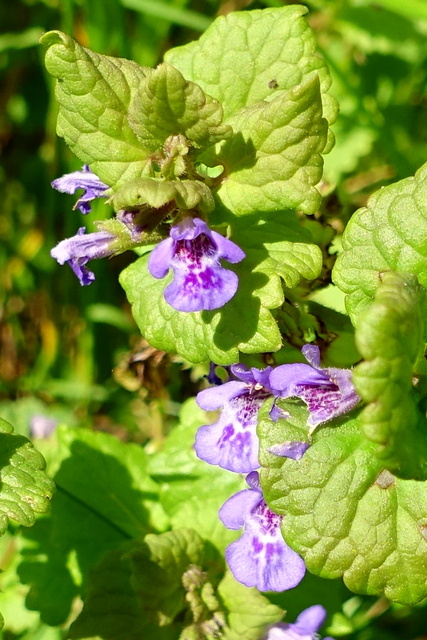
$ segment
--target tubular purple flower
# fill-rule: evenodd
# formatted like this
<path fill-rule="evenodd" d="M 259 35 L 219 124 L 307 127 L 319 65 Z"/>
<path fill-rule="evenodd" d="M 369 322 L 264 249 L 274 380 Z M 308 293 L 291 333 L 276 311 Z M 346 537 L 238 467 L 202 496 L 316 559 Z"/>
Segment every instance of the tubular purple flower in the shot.
<path fill-rule="evenodd" d="M 249 587 L 255 586 L 261 591 L 283 591 L 294 587 L 303 579 L 305 572 L 305 566 L 301 557 L 287 545 L 281 534 L 280 528 L 282 517 L 272 512 L 265 503 L 259 483 L 258 472 L 253 472 L 247 476 L 246 480 L 250 488 L 239 492 L 227 500 L 219 511 L 219 516 L 224 525 L 230 529 L 236 529 L 245 528 L 242 536 L 228 546 L 225 553 L 227 562 L 236 580 Z"/>
<path fill-rule="evenodd" d="M 319 640 L 318 631 L 323 624 L 326 618 L 326 610 L 320 605 L 313 605 L 302 612 L 294 623 L 278 623 L 270 626 L 263 640 Z M 334 640 L 330 636 L 323 640 Z"/>
<path fill-rule="evenodd" d="M 64 240 L 51 250 L 51 256 L 56 259 L 58 263 L 62 265 L 68 263 L 78 278 L 82 287 L 91 284 L 95 279 L 95 275 L 85 266 L 87 262 L 93 259 L 101 258 L 110 256 L 116 253 L 115 247 L 116 247 L 117 236 L 106 231 L 101 231 L 85 234 L 85 228 L 81 227 L 75 236 Z"/>
<path fill-rule="evenodd" d="M 230 366 L 230 371 L 237 379 L 224 384 L 203 390 L 197 396 L 196 401 L 201 408 L 207 411 L 212 411 L 222 408 L 221 415 L 216 423 L 200 427 L 197 433 L 195 443 L 195 450 L 198 457 L 207 462 L 238 473 L 249 473 L 259 467 L 258 455 L 259 443 L 256 431 L 258 410 L 266 398 L 273 394 L 273 390 L 269 385 L 269 379 L 272 368 L 268 367 L 263 370 L 255 368 L 248 369 L 242 364 Z"/>
<path fill-rule="evenodd" d="M 299 397 L 305 402 L 310 413 L 308 424 L 312 430 L 320 424 L 324 423 L 350 411 L 359 403 L 360 399 L 353 386 L 351 377 L 352 373 L 350 369 L 324 368 L 320 367 L 320 352 L 318 347 L 314 345 L 306 345 L 302 348 L 302 352 L 309 364 L 300 363 L 280 365 L 271 372 L 269 384 L 278 390 L 277 395 L 283 398 L 294 397 Z"/>
<path fill-rule="evenodd" d="M 54 180 L 51 184 L 53 188 L 63 193 L 74 194 L 77 189 L 84 189 L 83 195 L 76 202 L 74 209 L 78 209 L 84 214 L 88 214 L 91 210 L 90 202 L 94 199 L 100 197 L 107 197 L 105 192 L 110 188 L 100 180 L 90 169 L 88 165 L 84 165 L 81 171 L 72 172 Z"/>
<path fill-rule="evenodd" d="M 153 277 L 160 279 L 165 277 L 171 267 L 174 272 L 174 280 L 165 288 L 164 295 L 167 302 L 178 311 L 191 312 L 221 308 L 234 296 L 238 287 L 238 278 L 235 273 L 222 267 L 219 260 L 224 259 L 231 263 L 239 263 L 245 256 L 244 252 L 233 242 L 210 229 L 206 223 L 200 219 L 187 216 L 177 225 L 171 228 L 169 238 L 160 242 L 150 255 L 148 268 Z"/>

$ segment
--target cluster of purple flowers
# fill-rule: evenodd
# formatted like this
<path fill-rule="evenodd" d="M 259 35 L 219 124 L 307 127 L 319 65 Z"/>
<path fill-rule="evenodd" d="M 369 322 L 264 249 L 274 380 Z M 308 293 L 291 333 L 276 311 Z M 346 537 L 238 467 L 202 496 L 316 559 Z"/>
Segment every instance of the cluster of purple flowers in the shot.
<path fill-rule="evenodd" d="M 199 458 L 207 462 L 238 473 L 248 473 L 246 480 L 250 488 L 233 495 L 220 509 L 219 516 L 224 525 L 231 529 L 244 529 L 243 535 L 226 549 L 227 562 L 236 579 L 249 587 L 254 586 L 261 590 L 282 591 L 296 586 L 302 579 L 305 573 L 305 565 L 300 556 L 287 545 L 281 534 L 280 528 L 282 517 L 272 512 L 264 500 L 257 471 L 259 467 L 258 454 L 259 443 L 256 431 L 258 410 L 267 397 L 281 398 L 298 397 L 304 401 L 309 411 L 308 425 L 311 431 L 317 426 L 344 414 L 357 405 L 360 400 L 352 385 L 350 370 L 320 367 L 320 350 L 314 345 L 304 345 L 302 352 L 308 363 L 286 364 L 261 370 L 256 368 L 247 369 L 243 364 L 230 366 L 230 372 L 233 379 L 228 382 L 202 390 L 197 397 L 198 406 L 207 411 L 222 409 L 218 422 L 200 427 L 196 435 L 195 450 Z M 269 450 L 276 455 L 299 460 L 310 446 L 309 442 L 288 441 Z M 272 421 L 277 419 L 282 411 L 274 405 L 270 414 Z"/>
<path fill-rule="evenodd" d="M 223 259 L 231 263 L 237 263 L 245 258 L 245 254 L 235 243 L 209 228 L 201 218 L 186 215 L 170 228 L 170 237 L 160 242 L 151 253 L 148 268 L 153 277 L 163 279 L 172 268 L 174 276 L 173 281 L 165 288 L 164 296 L 169 305 L 179 311 L 189 312 L 218 309 L 227 303 L 236 293 L 238 286 L 238 277 L 234 272 L 224 268 L 219 261 Z M 128 211 L 121 211 L 117 217 L 128 236 L 124 243 L 119 243 L 117 235 L 109 230 L 102 230 L 86 235 L 84 227 L 80 228 L 76 235 L 62 241 L 51 251 L 51 255 L 61 264 L 69 264 L 83 286 L 91 284 L 96 277 L 86 266 L 87 262 L 93 259 L 106 257 L 140 244 L 140 238 L 136 232 L 132 214 Z M 107 197 L 108 187 L 85 165 L 82 170 L 67 174 L 52 182 L 52 186 L 59 191 L 72 194 L 79 189 L 83 189 L 83 194 L 74 206 L 86 215 L 91 209 L 90 203 L 94 198 Z"/>
<path fill-rule="evenodd" d="M 360 401 L 351 383 L 351 370 L 320 367 L 320 351 L 315 345 L 307 345 L 301 350 L 308 362 L 256 369 L 237 364 L 230 367 L 231 380 L 223 385 L 212 369 L 209 379 L 215 386 L 201 391 L 197 397 L 198 406 L 207 411 L 222 409 L 218 422 L 200 427 L 196 436 L 195 451 L 202 460 L 237 473 L 246 473 L 248 488 L 229 498 L 219 511 L 219 517 L 227 528 L 244 530 L 240 538 L 228 546 L 226 553 L 227 562 L 236 579 L 249 587 L 255 586 L 262 591 L 282 591 L 296 586 L 305 575 L 305 566 L 301 557 L 286 544 L 280 530 L 282 518 L 270 510 L 264 499 L 259 481 L 258 440 L 256 432 L 258 410 L 267 397 L 282 398 L 297 397 L 303 400 L 309 411 L 307 438 L 317 426 L 350 411 Z M 168 304 L 179 311 L 189 312 L 219 309 L 234 297 L 238 287 L 238 276 L 221 265 L 221 259 L 233 264 L 243 261 L 245 254 L 235 243 L 209 228 L 203 219 L 178 212 L 169 236 L 155 247 L 149 258 L 148 269 L 153 277 L 163 279 L 172 268 L 173 279 L 163 292 Z M 121 211 L 116 215 L 120 230 L 120 239 L 112 226 L 87 235 L 82 227 L 75 236 L 62 241 L 50 253 L 61 264 L 68 263 L 83 286 L 92 283 L 96 276 L 85 265 L 92 259 L 110 256 L 140 243 L 142 230 L 136 225 L 132 211 Z M 84 214 L 90 213 L 93 198 L 107 197 L 109 188 L 85 165 L 82 170 L 62 176 L 51 184 L 60 192 L 75 193 L 77 189 L 84 189 L 75 206 Z M 279 623 L 268 630 L 265 640 L 312 640 L 325 619 L 324 608 L 317 604 L 303 612 L 294 624 Z M 282 442 L 269 450 L 276 455 L 299 460 L 310 445 L 309 441 Z M 270 414 L 272 422 L 284 414 L 274 404 Z"/>

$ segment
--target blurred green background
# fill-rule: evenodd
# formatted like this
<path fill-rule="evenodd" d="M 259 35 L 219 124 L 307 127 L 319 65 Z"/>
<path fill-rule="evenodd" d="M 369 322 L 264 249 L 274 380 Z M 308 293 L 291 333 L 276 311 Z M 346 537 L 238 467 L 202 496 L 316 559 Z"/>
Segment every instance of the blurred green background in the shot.
<path fill-rule="evenodd" d="M 139 337 L 117 277 L 134 256 L 128 254 L 93 264 L 97 283 L 83 289 L 69 268 L 58 266 L 48 252 L 59 240 L 75 234 L 81 224 L 93 231 L 93 221 L 110 215 L 109 207 L 95 201 L 92 212 L 83 222 L 80 213 L 72 210 L 76 197 L 57 193 L 49 184 L 54 178 L 81 167 L 55 132 L 56 112 L 53 81 L 44 70 L 39 38 L 47 30 L 60 29 L 99 53 L 133 59 L 143 65 L 156 66 L 166 50 L 197 38 L 218 14 L 292 4 L 283 0 L 17 0 L 12 3 L 2 0 L 0 14 L 0 414 L 12 422 L 20 433 L 28 434 L 30 417 L 40 414 L 75 425 L 88 425 L 137 442 L 163 438 L 163 416 L 176 414 L 177 403 L 195 391 L 195 382 L 206 371 L 170 361 L 170 357 L 150 349 Z M 381 186 L 412 174 L 426 161 L 427 127 L 427 2 L 423 0 L 310 0 L 308 19 L 316 33 L 320 51 L 329 64 L 333 80 L 332 94 L 339 100 L 341 112 L 334 128 L 337 144 L 326 160 L 322 190 L 326 198 L 318 219 L 331 223 L 338 233 L 354 210 L 365 204 L 369 195 Z M 357 640 L 394 638 L 427 639 L 425 609 L 394 608 L 393 615 L 374 631 L 362 628 Z M 49 632 L 26 632 L 31 620 L 24 617 L 16 628 L 1 632 L 2 639 L 50 640 Z M 373 613 L 371 600 L 364 611 Z M 364 615 L 361 628 L 370 620 Z"/>

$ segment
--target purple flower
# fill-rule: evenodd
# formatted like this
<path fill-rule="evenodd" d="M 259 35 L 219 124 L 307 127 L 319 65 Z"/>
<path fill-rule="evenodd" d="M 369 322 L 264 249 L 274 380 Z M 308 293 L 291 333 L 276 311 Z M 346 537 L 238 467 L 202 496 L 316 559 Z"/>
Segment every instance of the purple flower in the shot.
<path fill-rule="evenodd" d="M 239 263 L 245 256 L 244 252 L 232 241 L 209 229 L 208 225 L 200 219 L 187 216 L 177 225 L 171 228 L 170 237 L 160 242 L 150 255 L 148 266 L 150 273 L 156 278 L 164 278 L 171 267 L 174 272 L 174 280 L 165 288 L 164 295 L 167 302 L 176 310 L 190 312 L 220 308 L 234 296 L 238 287 L 238 278 L 235 273 L 222 267 L 219 259 L 224 259 L 231 263 Z"/>
<path fill-rule="evenodd" d="M 283 398 L 294 397 L 299 397 L 305 402 L 310 413 L 308 423 L 313 429 L 320 424 L 333 419 L 351 410 L 359 403 L 360 399 L 355 390 L 352 383 L 352 373 L 350 369 L 324 368 L 320 367 L 320 352 L 318 347 L 314 345 L 305 345 L 302 349 L 302 353 L 310 364 L 299 363 L 280 365 L 271 372 L 270 379 L 270 385 L 279 391 L 277 395 Z"/>
<path fill-rule="evenodd" d="M 83 189 L 84 193 L 75 204 L 74 209 L 79 209 L 84 214 L 90 213 L 91 209 L 90 202 L 94 199 L 100 197 L 106 197 L 105 193 L 109 188 L 90 169 L 88 165 L 84 165 L 82 170 L 66 174 L 52 182 L 51 185 L 57 190 L 63 193 L 74 194 L 77 189 Z"/>
<path fill-rule="evenodd" d="M 30 433 L 32 437 L 39 438 L 48 438 L 53 432 L 56 428 L 58 424 L 58 420 L 41 414 L 36 414 L 31 417 L 30 422 Z"/>
<path fill-rule="evenodd" d="M 259 484 L 258 472 L 252 472 L 247 476 L 246 480 L 250 488 L 239 492 L 227 500 L 219 511 L 219 516 L 224 525 L 230 529 L 239 529 L 244 527 L 244 531 L 241 537 L 228 546 L 225 553 L 227 562 L 236 580 L 249 587 L 255 586 L 261 591 L 282 591 L 295 587 L 302 579 L 305 573 L 305 566 L 301 557 L 287 545 L 281 534 L 280 527 L 282 517 L 272 512 L 265 503 Z"/>
<path fill-rule="evenodd" d="M 64 240 L 51 250 L 51 256 L 56 259 L 58 263 L 62 265 L 67 262 L 79 279 L 81 286 L 90 285 L 95 279 L 95 275 L 85 266 L 88 261 L 93 259 L 107 257 L 113 255 L 116 251 L 117 236 L 106 231 L 99 231 L 85 235 L 85 228 L 81 227 L 75 236 Z"/>
<path fill-rule="evenodd" d="M 298 617 L 295 623 L 280 623 L 270 626 L 263 640 L 318 640 L 318 631 L 326 619 L 326 610 L 320 605 L 313 605 L 302 612 Z M 323 640 L 333 640 L 333 638 L 329 637 Z"/>
<path fill-rule="evenodd" d="M 273 392 L 269 385 L 269 380 L 272 368 L 268 367 L 263 370 L 255 368 L 247 369 L 244 365 L 238 364 L 230 367 L 231 373 L 239 380 L 234 380 L 221 385 L 203 390 L 197 396 L 196 401 L 201 408 L 207 411 L 212 411 L 222 408 L 221 415 L 216 423 L 200 427 L 197 433 L 195 443 L 195 450 L 198 457 L 207 462 L 238 473 L 249 473 L 259 467 L 258 454 L 258 438 L 256 431 L 258 409 L 267 397 L 271 396 Z"/>

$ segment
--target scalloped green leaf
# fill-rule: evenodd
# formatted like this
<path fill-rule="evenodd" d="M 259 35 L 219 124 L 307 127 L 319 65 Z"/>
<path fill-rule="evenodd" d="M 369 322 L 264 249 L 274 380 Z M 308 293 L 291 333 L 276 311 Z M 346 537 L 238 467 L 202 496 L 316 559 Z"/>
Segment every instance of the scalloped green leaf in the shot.
<path fill-rule="evenodd" d="M 135 96 L 130 107 L 129 116 L 132 128 L 142 143 L 143 147 L 153 152 L 162 147 L 166 139 L 175 135 L 182 134 L 197 148 L 204 148 L 231 136 L 232 130 L 230 126 L 222 124 L 223 112 L 221 105 L 218 101 L 206 95 L 198 85 L 190 81 L 186 81 L 180 72 L 168 63 L 160 64 L 153 72 L 146 76 Z"/>
<path fill-rule="evenodd" d="M 363 437 L 358 419 L 340 421 L 333 426 L 324 426 L 313 435 L 312 444 L 299 461 L 277 457 L 267 451 L 272 445 L 295 439 L 303 424 L 297 416 L 271 424 L 267 403 L 260 412 L 259 432 L 261 443 L 260 461 L 262 465 L 261 482 L 266 500 L 275 512 L 284 515 L 282 527 L 283 535 L 290 546 L 302 555 L 309 571 L 325 578 L 336 578 L 342 576 L 347 587 L 354 592 L 372 595 L 383 595 L 391 600 L 405 604 L 415 604 L 427 597 L 427 483 L 397 478 L 385 469 L 374 453 L 375 445 Z"/>
<path fill-rule="evenodd" d="M 301 210 L 307 213 L 314 213 L 321 203 L 321 197 L 316 187 L 322 177 L 323 165 L 321 154 L 325 146 L 327 135 L 327 122 L 322 116 L 322 110 L 319 79 L 314 73 L 290 90 L 281 93 L 270 102 L 261 102 L 241 110 L 229 119 L 234 131 L 233 137 L 224 143 L 215 158 L 205 158 L 208 164 L 221 164 L 226 168 L 216 195 L 221 205 L 238 216 L 258 211 L 267 212 L 288 208 Z"/>
<path fill-rule="evenodd" d="M 357 325 L 358 315 L 369 306 L 381 281 L 381 274 L 386 271 L 392 271 L 415 274 L 422 286 L 427 287 L 427 163 L 417 171 L 414 177 L 410 177 L 379 190 L 369 199 L 366 207 L 360 209 L 351 217 L 343 236 L 343 251 L 339 256 L 333 271 L 333 279 L 340 289 L 347 294 L 346 306 L 353 322 Z"/>
<path fill-rule="evenodd" d="M 211 190 L 201 181 L 193 180 L 160 180 L 153 178 L 141 178 L 130 182 L 120 188 L 109 200 L 116 211 L 124 209 L 128 210 L 145 205 L 157 209 L 175 201 L 178 208 L 183 210 L 196 209 L 205 214 L 210 213 L 214 207 L 214 201 Z"/>
<path fill-rule="evenodd" d="M 256 218 L 233 223 L 232 239 L 245 251 L 246 257 L 239 265 L 226 266 L 236 272 L 239 277 L 239 287 L 235 296 L 223 307 L 215 311 L 187 313 L 176 311 L 165 302 L 163 295 L 164 288 L 172 278 L 172 273 L 162 280 L 153 279 L 147 268 L 148 257 L 144 256 L 127 268 L 121 275 L 121 282 L 133 307 L 132 312 L 141 332 L 150 343 L 160 349 L 177 352 L 192 362 L 211 360 L 216 363 L 226 365 L 239 361 L 239 351 L 246 353 L 274 352 L 280 348 L 282 340 L 275 320 L 269 309 L 279 308 L 284 299 L 281 278 L 289 289 L 298 285 L 301 278 L 313 279 L 319 275 L 322 263 L 320 248 L 312 243 L 310 234 L 298 223 L 294 214 L 290 212 L 280 212 L 265 221 Z"/>
<path fill-rule="evenodd" d="M 144 541 L 135 545 L 130 554 L 133 566 L 133 584 L 147 616 L 147 621 L 161 625 L 172 624 L 178 618 L 184 622 L 184 626 L 203 628 L 210 620 L 213 624 L 216 617 L 222 614 L 220 604 L 215 596 L 215 590 L 220 579 L 223 568 L 223 560 L 193 529 L 183 528 L 157 535 L 151 534 L 145 536 Z"/>
<path fill-rule="evenodd" d="M 147 473 L 147 456 L 141 447 L 130 443 L 125 443 L 108 434 L 81 429 L 68 429 L 60 426 L 57 431 L 59 441 L 54 457 L 57 471 L 54 477 L 58 489 L 49 516 L 38 520 L 29 533 L 24 533 L 28 543 L 19 571 L 21 581 L 31 586 L 26 600 L 30 608 L 39 611 L 43 621 L 52 626 L 60 625 L 68 618 L 74 599 L 85 589 L 87 574 L 100 560 L 107 551 L 118 548 L 129 539 L 142 536 L 149 532 L 162 531 L 168 526 L 168 520 L 159 502 L 159 486 Z"/>
<path fill-rule="evenodd" d="M 65 34 L 58 31 L 50 31 L 42 36 L 40 42 L 47 48 L 45 62 L 48 72 L 58 81 L 56 85 L 56 96 L 60 106 L 57 124 L 57 134 L 62 137 L 81 161 L 88 164 L 104 183 L 113 188 L 144 175 L 147 167 L 149 151 L 143 148 L 132 128 L 128 113 L 130 105 L 150 70 L 132 61 L 97 54 L 82 46 Z"/>
<path fill-rule="evenodd" d="M 246 12 L 233 12 L 224 17 L 219 17 L 198 40 L 184 46 L 172 49 L 166 53 L 165 60 L 181 71 L 185 78 L 197 83 L 204 91 L 222 104 L 227 119 L 242 108 L 252 106 L 263 100 L 272 100 L 281 92 L 290 90 L 303 82 L 305 78 L 315 72 L 320 80 L 324 116 L 331 125 L 335 121 L 337 113 L 337 102 L 327 93 L 332 82 L 325 61 L 317 54 L 314 34 L 303 17 L 307 10 L 304 6 L 293 6 L 271 8 Z M 328 150 L 333 146 L 333 135 L 329 133 Z"/>
<path fill-rule="evenodd" d="M 37 514 L 46 513 L 50 507 L 50 502 L 54 489 L 54 484 L 46 474 L 44 470 L 46 465 L 43 456 L 35 449 L 30 441 L 23 436 L 15 434 L 11 424 L 0 418 L 0 535 L 4 535 L 10 520 L 28 527 L 33 526 Z"/>
<path fill-rule="evenodd" d="M 227 572 L 224 578 L 219 585 L 218 592 L 228 612 L 226 618 L 226 626 L 221 637 L 225 640 L 260 640 L 268 625 L 276 623 L 282 619 L 284 612 L 281 608 L 273 604 L 255 588 L 248 588 L 236 581 L 230 572 Z"/>
<path fill-rule="evenodd" d="M 423 317 L 420 304 L 426 295 L 414 276 L 404 276 L 391 272 L 383 274 L 373 302 L 369 308 L 359 316 L 356 332 L 356 344 L 364 361 L 355 367 L 353 377 L 356 389 L 367 405 L 360 414 L 360 423 L 367 438 L 376 444 L 375 452 L 386 468 L 398 476 L 410 479 L 427 479 L 427 420 L 418 405 L 420 398 L 413 384 L 413 370 L 418 357 L 424 353 L 423 328 Z"/>

